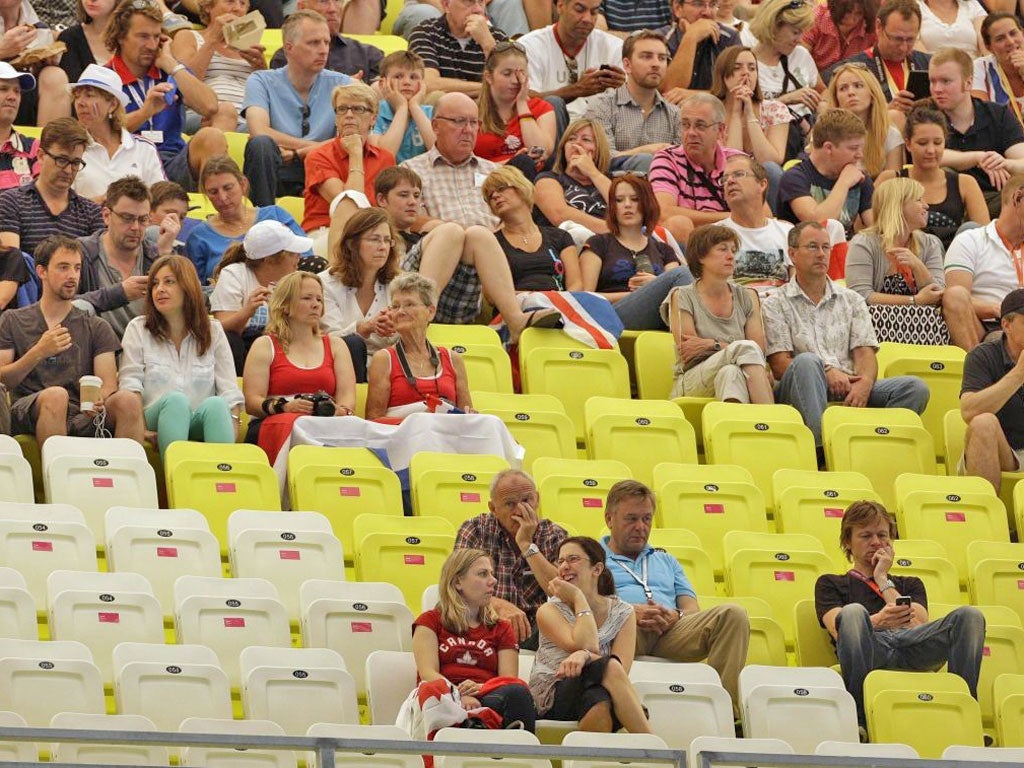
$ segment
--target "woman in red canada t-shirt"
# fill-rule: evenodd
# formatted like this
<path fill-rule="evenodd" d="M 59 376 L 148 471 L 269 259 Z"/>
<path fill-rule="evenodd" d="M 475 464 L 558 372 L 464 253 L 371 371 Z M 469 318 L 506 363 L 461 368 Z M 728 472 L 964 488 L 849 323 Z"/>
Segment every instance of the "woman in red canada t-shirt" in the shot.
<path fill-rule="evenodd" d="M 492 686 L 484 685 L 494 677 L 518 678 L 518 646 L 511 622 L 498 618 L 491 602 L 496 581 L 490 558 L 479 549 L 457 549 L 446 560 L 441 572 L 438 605 L 419 616 L 414 623 L 413 650 L 419 679 L 424 682 L 444 678 L 458 687 L 463 706 L 468 710 L 483 706 L 491 708 L 502 716 L 505 728 L 518 720 L 525 730 L 534 731 L 536 712 L 529 688 L 521 681 Z"/>

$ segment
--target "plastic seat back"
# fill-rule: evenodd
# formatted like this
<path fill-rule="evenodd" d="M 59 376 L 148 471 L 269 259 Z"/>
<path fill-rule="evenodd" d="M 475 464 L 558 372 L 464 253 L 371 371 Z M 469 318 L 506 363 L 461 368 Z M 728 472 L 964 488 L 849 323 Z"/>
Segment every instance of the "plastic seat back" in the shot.
<path fill-rule="evenodd" d="M 76 712 L 102 714 L 105 710 L 103 684 L 100 672 L 86 647 L 79 642 L 58 640 L 42 641 L 0 639 L 0 710 L 18 712 L 30 727 L 49 727 L 52 717 L 61 712 Z"/>
<path fill-rule="evenodd" d="M 597 536 L 604 526 L 605 500 L 608 492 L 615 483 L 632 476 L 628 467 L 620 461 L 571 459 L 563 460 L 542 458 L 535 461 L 533 474 L 543 506 L 543 512 L 546 517 L 559 524 L 565 523 L 582 535 Z"/>
<path fill-rule="evenodd" d="M 674 383 L 674 368 L 676 361 L 675 343 L 671 333 L 653 331 L 640 333 L 634 344 L 634 363 L 638 396 L 642 399 L 666 400 L 670 397 Z"/>
<path fill-rule="evenodd" d="M 234 747 L 221 746 L 217 747 L 190 747 L 183 750 L 181 764 L 198 768 L 296 768 L 298 762 L 294 752 L 283 750 L 238 749 Z M 268 720 L 220 720 L 195 717 L 184 720 L 179 730 L 184 733 L 211 734 L 235 734 L 243 742 L 246 735 L 258 735 L 281 736 L 286 735 L 280 725 Z"/>
<path fill-rule="evenodd" d="M 445 517 L 457 526 L 466 520 L 488 511 L 489 489 L 491 481 L 495 475 L 510 467 L 506 460 L 498 456 L 479 454 L 467 455 L 420 451 L 413 455 L 409 467 L 413 514 Z"/>
<path fill-rule="evenodd" d="M 577 454 L 574 424 L 566 414 L 561 402 L 551 395 L 521 395 L 473 391 L 473 405 L 479 412 L 494 415 L 501 419 L 516 440 L 525 450 L 523 465 L 524 470 L 531 471 L 533 463 L 538 457 L 576 458 Z"/>
<path fill-rule="evenodd" d="M 129 744 L 73 743 L 53 743 L 50 758 L 55 762 L 136 766 L 141 765 L 166 765 L 168 761 L 168 748 L 161 746 L 141 743 Z M 77 713 L 65 712 L 54 716 L 49 724 L 51 728 L 93 730 L 132 731 L 142 732 L 156 731 L 156 726 L 152 721 L 142 715 Z"/>
<path fill-rule="evenodd" d="M 378 725 L 391 724 L 395 722 L 401 706 L 408 694 L 416 685 L 416 667 L 412 652 L 388 651 L 374 651 L 367 657 L 365 669 L 367 692 L 367 703 L 370 714 L 371 723 Z"/>

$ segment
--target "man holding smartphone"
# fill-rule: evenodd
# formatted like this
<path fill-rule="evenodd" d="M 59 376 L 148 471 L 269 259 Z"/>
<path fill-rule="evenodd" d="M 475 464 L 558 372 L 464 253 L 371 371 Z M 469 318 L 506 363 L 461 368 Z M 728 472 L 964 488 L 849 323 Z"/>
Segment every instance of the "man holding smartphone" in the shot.
<path fill-rule="evenodd" d="M 940 620 L 928 622 L 926 587 L 918 577 L 890 576 L 894 558 L 895 520 L 881 503 L 865 500 L 852 503 L 844 512 L 840 532 L 840 546 L 853 567 L 846 574 L 827 574 L 819 577 L 815 589 L 815 606 L 819 621 L 833 639 L 846 687 L 855 700 L 860 726 L 865 724 L 863 684 L 868 674 L 875 669 L 934 671 L 947 662 L 949 671 L 964 678 L 972 695 L 976 698 L 985 634 L 985 618 L 974 606 L 958 607 Z"/>

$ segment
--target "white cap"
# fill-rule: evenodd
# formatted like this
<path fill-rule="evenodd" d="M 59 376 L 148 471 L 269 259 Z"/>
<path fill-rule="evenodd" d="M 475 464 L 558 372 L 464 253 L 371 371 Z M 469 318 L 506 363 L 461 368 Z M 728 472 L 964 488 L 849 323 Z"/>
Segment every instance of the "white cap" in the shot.
<path fill-rule="evenodd" d="M 5 61 L 0 61 L 0 80 L 18 80 L 20 86 L 23 92 L 35 89 L 36 85 L 36 79 L 32 74 L 15 70 L 13 66 Z"/>
<path fill-rule="evenodd" d="M 73 93 L 75 88 L 89 86 L 113 96 L 123 107 L 128 107 L 129 99 L 123 90 L 121 78 L 111 69 L 95 64 L 89 64 L 81 74 L 77 82 L 68 85 L 68 90 Z"/>
<path fill-rule="evenodd" d="M 312 239 L 295 235 L 287 226 L 275 220 L 265 220 L 256 223 L 245 236 L 243 243 L 247 259 L 259 260 L 283 251 L 301 254 L 311 249 L 313 245 Z"/>

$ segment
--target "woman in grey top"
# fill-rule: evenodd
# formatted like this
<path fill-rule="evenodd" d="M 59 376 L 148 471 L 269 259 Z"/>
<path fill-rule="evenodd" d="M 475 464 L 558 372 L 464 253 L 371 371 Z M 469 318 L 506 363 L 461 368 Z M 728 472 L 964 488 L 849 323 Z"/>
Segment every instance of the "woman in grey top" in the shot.
<path fill-rule="evenodd" d="M 921 231 L 927 225 L 928 205 L 924 200 L 925 190 L 919 182 L 908 178 L 892 178 L 876 187 L 872 201 L 874 225 L 854 237 L 849 244 L 845 272 L 847 287 L 864 297 L 868 304 L 915 305 L 932 306 L 941 304 L 944 286 L 943 249 L 938 237 Z"/>
<path fill-rule="evenodd" d="M 673 289 L 661 306 L 662 319 L 669 325 L 676 342 L 677 359 L 672 397 L 684 395 L 703 397 L 713 396 L 719 400 L 751 403 L 770 404 L 774 402 L 771 383 L 766 369 L 765 338 L 758 297 L 755 291 L 731 282 L 739 241 L 735 231 L 719 225 L 705 225 L 694 230 L 687 243 L 685 255 L 687 263 L 696 280 L 693 284 Z"/>
<path fill-rule="evenodd" d="M 615 597 L 613 579 L 605 564 L 605 549 L 590 537 L 570 537 L 562 543 L 556 563 L 558 574 L 548 585 L 553 599 L 539 608 L 537 618 L 540 640 L 531 675 L 530 686 L 539 716 L 566 721 L 578 720 L 581 731 L 613 732 L 624 726 L 630 733 L 651 733 L 650 728 L 638 696 L 627 675 L 634 657 L 636 638 L 636 619 L 632 606 Z"/>

